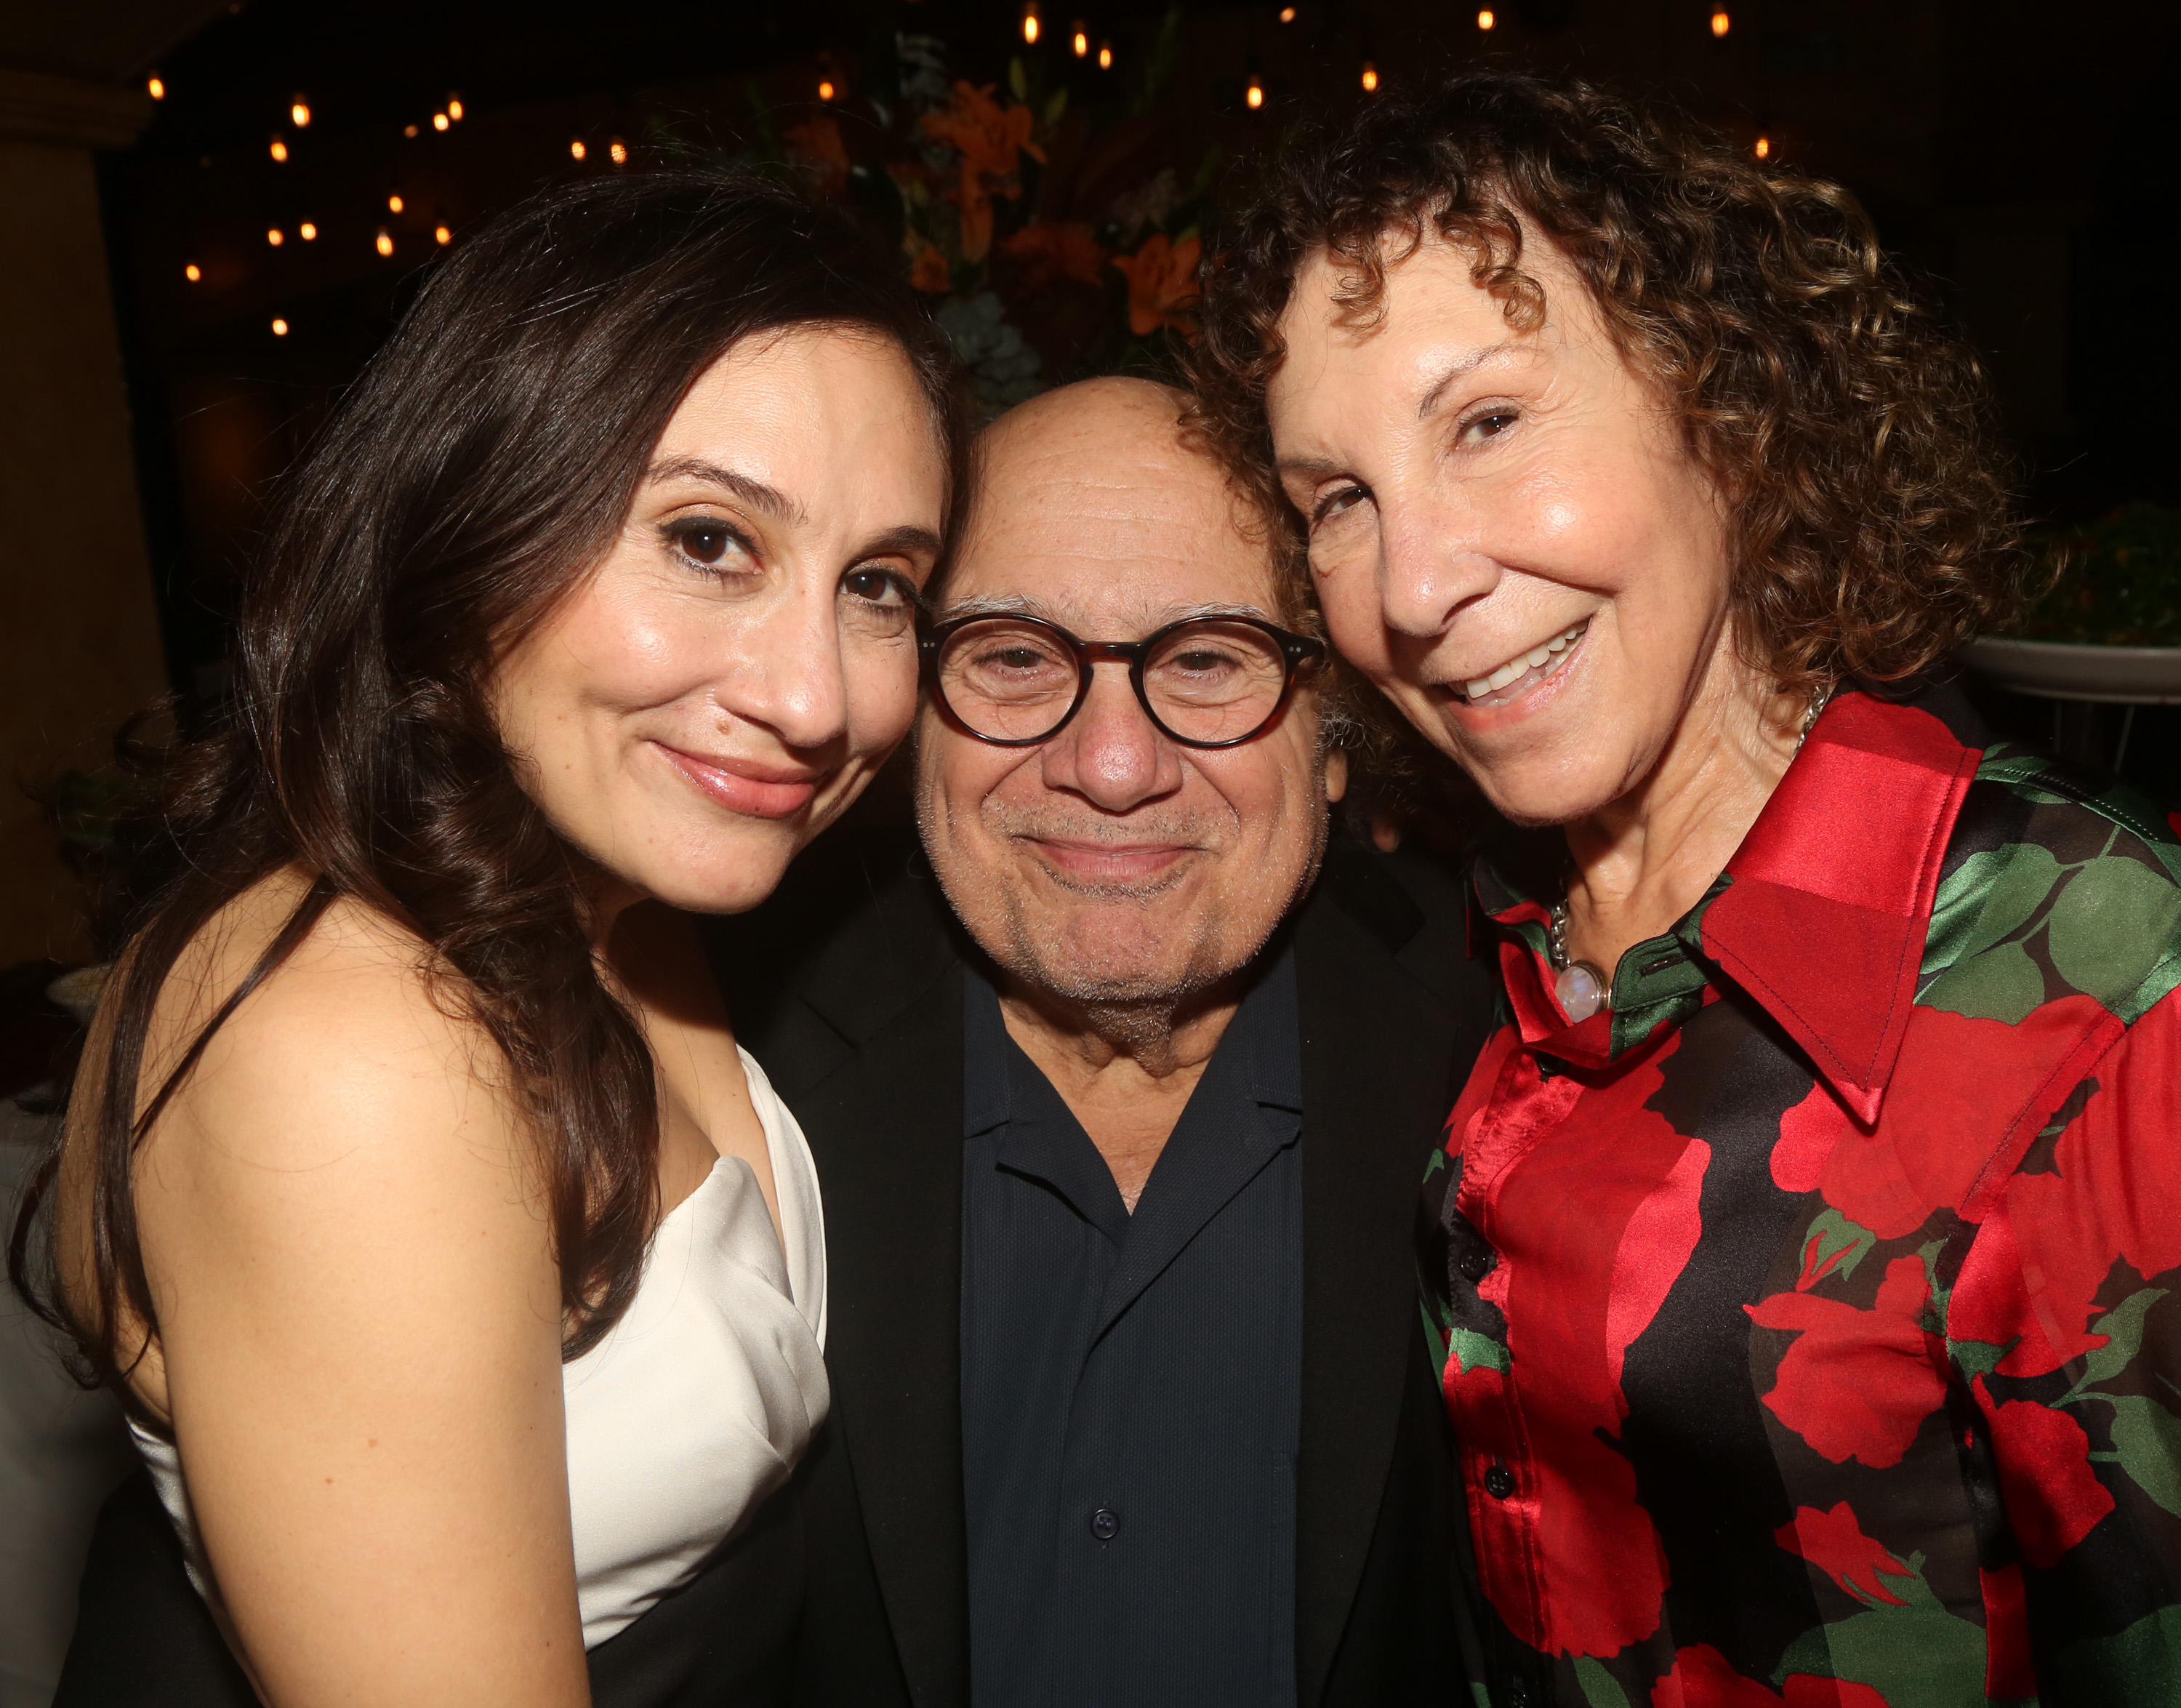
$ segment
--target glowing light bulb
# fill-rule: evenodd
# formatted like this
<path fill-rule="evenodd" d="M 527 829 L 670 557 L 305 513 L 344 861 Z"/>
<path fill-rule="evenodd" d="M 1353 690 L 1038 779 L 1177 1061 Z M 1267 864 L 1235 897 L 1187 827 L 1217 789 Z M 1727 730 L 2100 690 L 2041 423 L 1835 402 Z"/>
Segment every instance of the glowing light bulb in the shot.
<path fill-rule="evenodd" d="M 1379 86 L 1379 77 L 1372 63 L 1367 61 L 1362 69 L 1361 79 L 1361 86 L 1366 92 L 1375 92 Z"/>
<path fill-rule="evenodd" d="M 402 196 L 398 192 L 389 194 L 387 199 L 387 207 L 389 212 L 398 214 L 403 211 L 405 204 Z"/>
<path fill-rule="evenodd" d="M 271 323 L 271 332 L 277 337 L 284 337 L 288 334 L 290 329 L 289 323 L 284 318 L 275 317 Z"/>
<path fill-rule="evenodd" d="M 284 139 L 276 135 L 270 141 L 268 151 L 271 158 L 276 163 L 285 163 L 289 158 L 289 149 Z"/>
<path fill-rule="evenodd" d="M 834 99 L 837 92 L 837 86 L 831 80 L 821 80 L 818 86 L 818 96 L 820 102 L 830 102 Z"/>
<path fill-rule="evenodd" d="M 1278 14 L 1278 21 L 1284 25 L 1294 23 L 1298 12 L 1294 5 L 1284 6 Z"/>
<path fill-rule="evenodd" d="M 444 246 L 451 242 L 451 231 L 450 227 L 444 223 L 437 225 L 434 229 L 434 237 L 438 244 Z"/>
<path fill-rule="evenodd" d="M 1768 136 L 1760 135 L 1754 146 L 1754 156 L 1759 161 L 1768 159 L 1772 151 L 1772 146 Z"/>
<path fill-rule="evenodd" d="M 1022 17 L 1022 34 L 1024 43 L 1035 45 L 1040 38 L 1041 22 L 1036 6 L 1033 4 L 1025 7 Z"/>
<path fill-rule="evenodd" d="M 1080 58 L 1088 57 L 1090 50 L 1090 39 L 1082 23 L 1079 19 L 1074 27 L 1071 39 L 1072 50 L 1075 57 Z"/>
<path fill-rule="evenodd" d="M 1496 15 L 1491 9 L 1483 9 L 1479 11 L 1477 16 L 1477 26 L 1482 31 L 1489 31 L 1496 26 Z"/>
<path fill-rule="evenodd" d="M 1265 93 L 1261 80 L 1253 74 L 1250 78 L 1245 92 L 1245 102 L 1250 109 L 1254 111 L 1261 108 L 1264 103 Z"/>
<path fill-rule="evenodd" d="M 267 240 L 269 246 L 275 247 L 282 246 L 285 240 L 284 232 L 279 227 L 268 229 L 267 235 Z"/>
<path fill-rule="evenodd" d="M 450 121 L 459 122 L 464 118 L 464 107 L 459 97 L 450 95 L 445 110 Z"/>
<path fill-rule="evenodd" d="M 1113 53 L 1110 42 L 1102 42 L 1098 53 L 1097 62 L 1101 69 L 1111 69 L 1113 64 Z"/>
<path fill-rule="evenodd" d="M 184 270 L 185 279 L 191 283 L 200 282 L 202 277 L 202 272 L 198 264 L 193 261 L 185 263 Z"/>
<path fill-rule="evenodd" d="M 166 87 L 163 79 L 155 73 L 148 77 L 146 86 L 148 95 L 156 101 L 163 99 L 166 92 Z"/>
<path fill-rule="evenodd" d="M 413 123 L 405 125 L 403 133 L 405 137 L 412 139 L 419 135 L 419 126 Z"/>
<path fill-rule="evenodd" d="M 375 251 L 382 257 L 389 257 L 394 253 L 395 243 L 390 234 L 384 226 L 377 230 L 374 240 Z"/>
<path fill-rule="evenodd" d="M 627 164 L 629 156 L 628 146 L 622 140 L 616 138 L 610 142 L 608 152 L 612 163 L 617 167 Z"/>
<path fill-rule="evenodd" d="M 450 118 L 445 111 L 434 112 L 431 120 L 433 127 L 436 131 L 445 132 L 450 127 Z"/>
<path fill-rule="evenodd" d="M 299 128 L 306 128 L 312 123 L 312 110 L 302 97 L 299 95 L 291 105 L 290 113 L 291 120 Z"/>
<path fill-rule="evenodd" d="M 1710 17 L 1710 29 L 1714 38 L 1724 38 L 1729 34 L 1731 27 L 1731 17 L 1725 5 L 1715 5 Z"/>
<path fill-rule="evenodd" d="M 571 158 L 580 162 L 586 158 L 588 151 L 585 144 L 581 138 L 571 140 L 570 152 Z"/>
<path fill-rule="evenodd" d="M 299 226 L 299 235 L 306 241 L 314 241 L 319 230 L 314 222 L 305 221 Z"/>

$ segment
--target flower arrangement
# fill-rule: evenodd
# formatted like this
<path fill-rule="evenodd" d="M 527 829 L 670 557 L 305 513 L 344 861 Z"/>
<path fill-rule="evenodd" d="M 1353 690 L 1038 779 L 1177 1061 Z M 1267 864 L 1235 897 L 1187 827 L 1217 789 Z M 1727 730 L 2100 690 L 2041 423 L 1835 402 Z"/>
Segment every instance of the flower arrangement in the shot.
<path fill-rule="evenodd" d="M 1019 56 L 991 83 L 956 74 L 945 44 L 930 36 L 899 33 L 862 64 L 826 79 L 835 97 L 776 133 L 777 159 L 811 192 L 841 203 L 899 251 L 909 282 L 937 300 L 935 312 L 963 358 L 988 417 L 1053 384 L 1097 372 L 1162 372 L 1172 360 L 1173 340 L 1191 338 L 1201 222 L 1221 153 L 1215 145 L 1190 148 L 1184 124 L 1160 107 L 1178 56 L 1179 15 L 1173 14 L 1135 78 L 1052 70 Z M 1187 174 L 1174 155 L 1197 154 Z"/>

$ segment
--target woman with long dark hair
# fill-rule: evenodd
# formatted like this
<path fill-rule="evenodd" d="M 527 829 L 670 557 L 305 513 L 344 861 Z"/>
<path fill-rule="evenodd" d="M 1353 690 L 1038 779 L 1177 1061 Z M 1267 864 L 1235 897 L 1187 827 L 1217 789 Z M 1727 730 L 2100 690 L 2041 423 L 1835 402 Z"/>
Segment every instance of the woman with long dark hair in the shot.
<path fill-rule="evenodd" d="M 784 190 L 741 174 L 682 172 L 588 181 L 545 192 L 478 234 L 434 277 L 290 481 L 244 603 L 232 708 L 173 757 L 147 846 L 164 859 L 125 910 L 53 1174 L 51 1258 L 34 1263 L 25 1211 L 10 1258 L 125 1406 L 197 1585 L 258 1694 L 278 1708 L 325 1703 L 577 1705 L 591 1700 L 585 1659 L 738 1550 L 741 1586 L 687 1656 L 618 1701 L 774 1700 L 794 1617 L 795 1526 L 779 1514 L 792 1468 L 825 1412 L 823 1226 L 808 1148 L 732 1031 L 686 915 L 748 909 L 857 794 L 908 729 L 916 692 L 915 607 L 945 527 L 961 442 L 944 347 L 885 261 Z"/>

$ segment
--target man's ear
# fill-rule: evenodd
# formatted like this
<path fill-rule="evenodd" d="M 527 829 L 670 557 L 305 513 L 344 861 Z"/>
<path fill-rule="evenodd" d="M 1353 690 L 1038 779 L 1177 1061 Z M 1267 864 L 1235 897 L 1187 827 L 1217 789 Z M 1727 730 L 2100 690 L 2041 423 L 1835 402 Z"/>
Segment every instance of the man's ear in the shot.
<path fill-rule="evenodd" d="M 1345 749 L 1335 747 L 1326 755 L 1324 764 L 1324 787 L 1328 802 L 1337 804 L 1344 797 L 1349 781 L 1348 755 Z"/>

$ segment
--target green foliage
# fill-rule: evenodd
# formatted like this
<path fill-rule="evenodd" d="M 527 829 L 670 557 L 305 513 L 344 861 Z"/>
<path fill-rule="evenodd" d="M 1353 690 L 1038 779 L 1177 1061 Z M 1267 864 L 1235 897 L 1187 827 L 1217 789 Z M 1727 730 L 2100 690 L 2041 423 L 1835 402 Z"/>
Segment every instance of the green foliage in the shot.
<path fill-rule="evenodd" d="M 2079 799 L 2037 788 L 2038 765 L 2011 761 L 1979 769 L 1980 777 L 2000 769 L 2017 792 L 2043 804 L 2084 806 L 2115 823 L 2101 853 L 2064 865 L 2040 844 L 2018 843 L 1972 854 L 1940 887 L 1925 945 L 1917 1000 L 1922 1006 L 2017 1025 L 2048 998 L 2046 974 L 2030 948 L 2041 940 L 2046 961 L 2059 979 L 2130 1024 L 2181 979 L 2181 893 L 2165 826 L 2149 823 L 2129 800 Z M 2117 850 L 2123 829 L 2145 842 L 2157 863 Z"/>
<path fill-rule="evenodd" d="M 2131 1020 L 2130 999 L 2181 924 L 2181 893 L 2166 876 L 2133 859 L 2108 855 L 2092 860 L 2079 868 L 2054 903 L 2048 923 L 2051 959 L 2056 970 L 2075 988 L 2094 997 L 2111 1010 Z"/>
<path fill-rule="evenodd" d="M 2001 849 L 1974 853 L 1941 885 L 1927 937 L 1918 1000 L 1923 1005 L 1968 1016 L 2018 1024 L 2045 1000 L 2045 977 L 2019 942 L 2007 942 L 2031 921 L 2051 895 L 2064 871 L 2047 849 L 2033 844 L 2010 844 Z"/>
<path fill-rule="evenodd" d="M 1423 1329 L 1432 1368 L 1443 1381 L 1449 1357 L 1447 1339 L 1440 1324 L 1434 1319 L 1433 1311 L 1430 1305 L 1420 1302 Z"/>
<path fill-rule="evenodd" d="M 2084 1359 L 2083 1374 L 2073 1390 L 2055 1404 L 2065 1405 L 2081 1396 L 2093 1384 L 2111 1379 L 2125 1370 L 2139 1354 L 2144 1333 L 2144 1317 L 2153 1304 L 2167 1295 L 2166 1289 L 2145 1288 L 2135 1292 L 2095 1320 L 2090 1331 L 2107 1337 L 2106 1345 L 2092 1351 Z"/>
<path fill-rule="evenodd" d="M 1508 1346 L 1474 1330 L 1455 1327 L 1449 1329 L 1446 1340 L 1449 1352 L 1459 1360 L 1464 1372 L 1487 1368 L 1504 1373 L 1511 1368 Z"/>
<path fill-rule="evenodd" d="M 2112 1636 L 2082 1640 L 2060 1646 L 2039 1669 L 2069 1700 L 2088 1703 L 2170 1703 L 2181 1700 L 2181 1604 L 2168 1603 Z"/>
<path fill-rule="evenodd" d="M 1847 1219 L 1838 1209 L 1828 1208 L 1813 1220 L 1806 1239 L 1803 1264 L 1804 1274 L 1845 1279 L 1852 1274 L 1876 1241 L 1875 1232 Z"/>
<path fill-rule="evenodd" d="M 2047 567 L 2056 578 L 2024 622 L 2024 635 L 2035 638 L 2113 644 L 2181 644 L 2181 510 L 2136 502 L 2076 533 L 2048 538 L 2043 544 Z"/>
<path fill-rule="evenodd" d="M 2007 943 L 1996 946 L 1952 969 L 1919 995 L 1923 1005 L 1968 1017 L 1994 1020 L 2007 1025 L 2018 1025 L 2045 1001 L 2046 984 L 2043 974 L 2022 943 Z"/>
<path fill-rule="evenodd" d="M 1627 1695 L 1602 1662 L 1593 1657 L 1579 1656 L 1574 1660 L 1573 1669 L 1590 1708 L 1633 1708 Z"/>
<path fill-rule="evenodd" d="M 2168 1512 L 2181 1517 L 2181 1420 L 2155 1400 L 2145 1396 L 2098 1396 L 2115 1409 L 2111 1434 L 2123 1470 L 2150 1496 Z"/>
<path fill-rule="evenodd" d="M 2018 1343 L 2018 1337 L 2002 1344 L 1978 1340 L 1947 1340 L 1948 1357 L 1961 1373 L 1964 1381 L 1973 1381 L 1979 1376 L 1989 1375 Z"/>
<path fill-rule="evenodd" d="M 2166 1288 L 2141 1288 L 2093 1321 L 2092 1331 L 2107 1337 L 2105 1345 L 2090 1351 L 2084 1360 L 2082 1374 L 2073 1387 L 2052 1405 L 2062 1407 L 2094 1400 L 2113 1407 L 2111 1436 L 2116 1451 L 2093 1457 L 2117 1459 L 2124 1472 L 2150 1496 L 2167 1511 L 2181 1517 L 2181 1420 L 2154 1398 L 2140 1395 L 2099 1392 L 2095 1385 L 2123 1376 L 2138 1357 L 2144 1340 L 2147 1312 L 2169 1292 Z"/>
<path fill-rule="evenodd" d="M 1923 970 L 1926 975 L 1978 955 L 2009 937 L 2029 920 L 2057 887 L 2062 869 L 2049 850 L 2033 844 L 2010 844 L 1999 849 L 1974 853 L 1940 887 L 1926 942 Z"/>
<path fill-rule="evenodd" d="M 1865 1611 L 1813 1628 L 1788 1646 L 1771 1678 L 1775 1689 L 1798 1672 L 1864 1684 L 1881 1694 L 1890 1708 L 1985 1708 L 1981 1688 L 1964 1694 L 1964 1680 L 1983 1681 L 1985 1667 L 1985 1633 L 1982 1628 L 1947 1611 L 1923 1576 L 1924 1555 L 1909 1556 L 1910 1577 L 1883 1567 L 1884 1587 L 1903 1603 L 1868 1605 Z"/>

